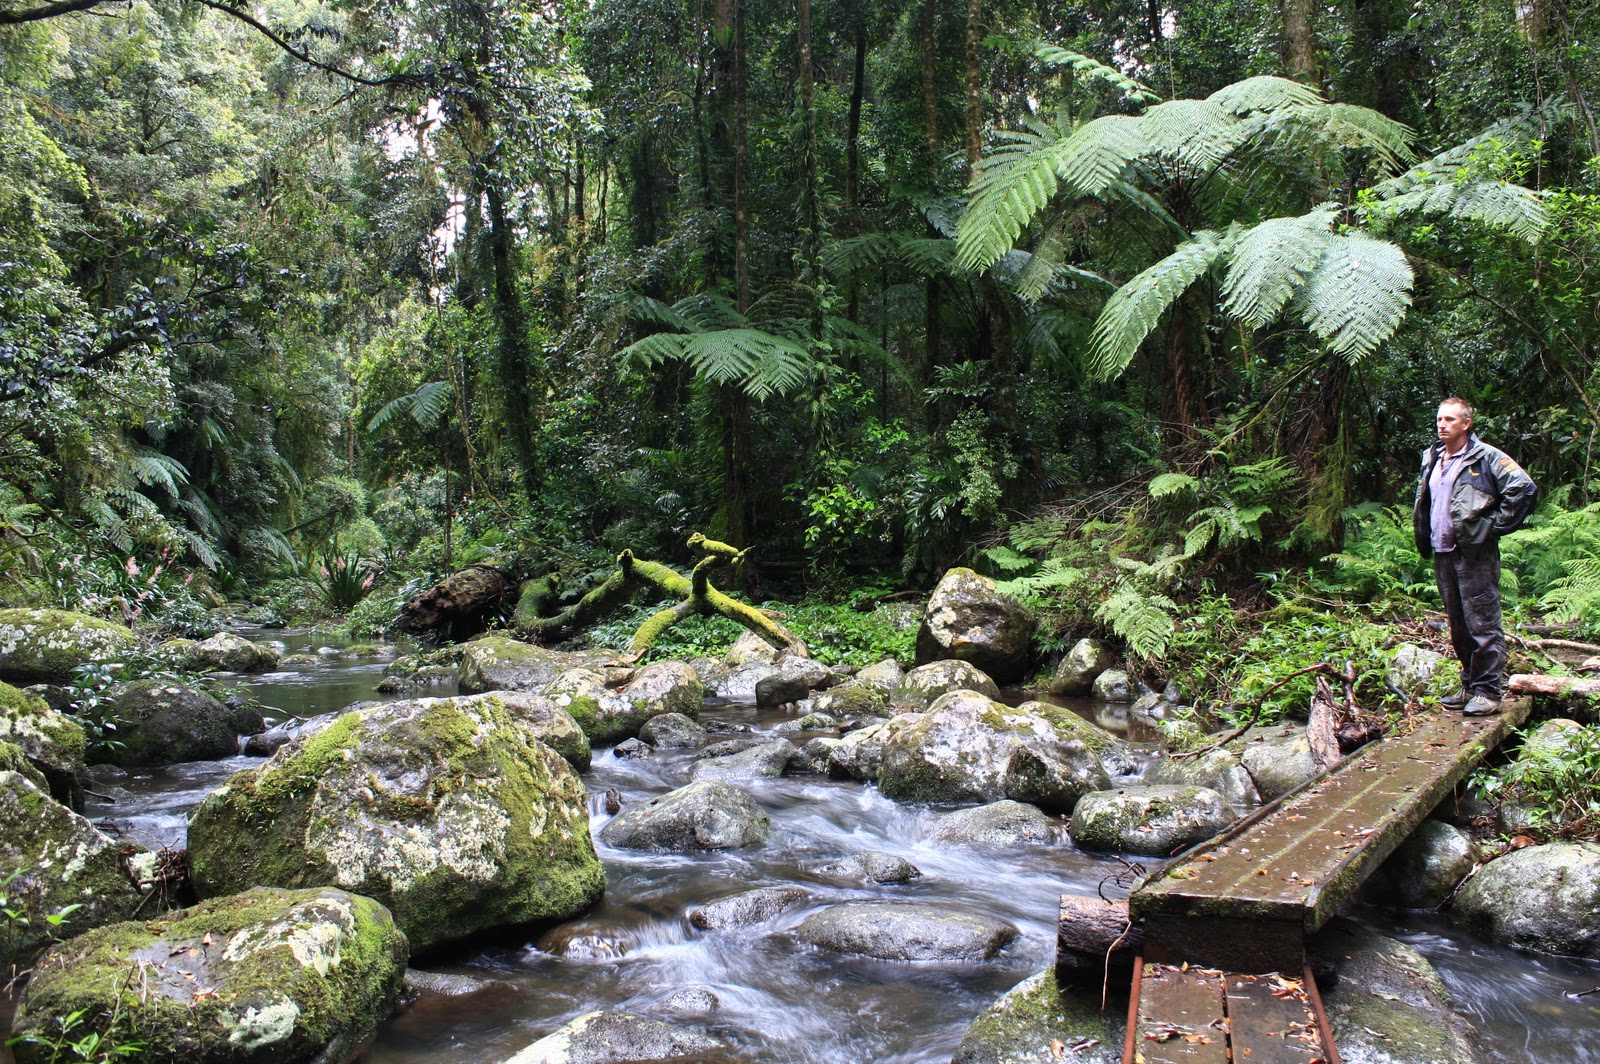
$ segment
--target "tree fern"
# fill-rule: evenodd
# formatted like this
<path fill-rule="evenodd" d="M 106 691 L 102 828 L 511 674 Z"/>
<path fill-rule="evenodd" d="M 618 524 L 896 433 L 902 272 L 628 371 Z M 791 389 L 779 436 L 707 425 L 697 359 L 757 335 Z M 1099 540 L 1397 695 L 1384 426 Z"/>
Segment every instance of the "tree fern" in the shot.
<path fill-rule="evenodd" d="M 397 416 L 407 415 L 420 426 L 434 426 L 448 412 L 453 396 L 453 389 L 450 381 L 435 381 L 425 383 L 409 394 L 392 400 L 379 409 L 369 421 L 367 427 L 369 434 L 378 432 Z"/>
<path fill-rule="evenodd" d="M 142 450 L 128 457 L 127 461 L 129 471 L 138 482 L 146 486 L 160 487 L 174 500 L 179 496 L 179 486 L 188 482 L 188 472 L 185 466 L 175 458 L 155 451 Z"/>
<path fill-rule="evenodd" d="M 1236 236 L 1202 230 L 1166 257 L 1140 273 L 1111 296 L 1094 326 L 1089 371 L 1096 379 L 1109 380 L 1119 375 L 1133 358 L 1146 336 L 1153 330 L 1172 303 L 1227 252 Z"/>
<path fill-rule="evenodd" d="M 1334 352 L 1356 361 L 1393 334 L 1411 304 L 1413 272 L 1403 252 L 1396 245 L 1361 234 L 1336 234 L 1331 240 L 1320 262 L 1301 288 L 1298 301 L 1300 313 L 1310 330 Z"/>
<path fill-rule="evenodd" d="M 1125 583 L 1117 588 L 1095 611 L 1096 618 L 1109 625 L 1115 633 L 1125 641 L 1132 652 L 1146 658 L 1158 657 L 1164 653 L 1176 629 L 1174 617 L 1177 607 L 1171 599 L 1160 593 L 1144 590 L 1130 583 Z"/>
<path fill-rule="evenodd" d="M 1068 50 L 1052 44 L 1044 43 L 1034 47 L 1034 54 L 1044 65 L 1057 67 L 1070 66 L 1076 73 L 1091 79 L 1104 82 L 1120 92 L 1125 97 L 1136 102 L 1153 101 L 1159 97 L 1141 83 L 1117 70 L 1080 53 Z"/>
<path fill-rule="evenodd" d="M 688 334 L 657 333 L 626 347 L 621 354 L 644 365 L 651 365 L 670 360 L 681 360 L 689 364 L 696 374 L 714 383 L 737 385 L 753 398 L 759 400 L 797 388 L 807 377 L 811 363 L 806 349 L 794 341 L 752 328 L 735 328 Z"/>
<path fill-rule="evenodd" d="M 1208 96 L 1207 101 L 1228 112 L 1241 117 L 1257 112 L 1275 110 L 1280 108 L 1321 103 L 1324 97 L 1315 88 L 1293 80 L 1272 76 L 1256 76 L 1225 86 Z"/>
<path fill-rule="evenodd" d="M 1253 328 L 1261 328 L 1276 318 L 1322 259 L 1330 240 L 1330 227 L 1338 209 L 1337 205 L 1325 204 L 1308 214 L 1296 217 L 1271 219 L 1246 230 L 1235 244 L 1223 285 L 1224 310 Z"/>

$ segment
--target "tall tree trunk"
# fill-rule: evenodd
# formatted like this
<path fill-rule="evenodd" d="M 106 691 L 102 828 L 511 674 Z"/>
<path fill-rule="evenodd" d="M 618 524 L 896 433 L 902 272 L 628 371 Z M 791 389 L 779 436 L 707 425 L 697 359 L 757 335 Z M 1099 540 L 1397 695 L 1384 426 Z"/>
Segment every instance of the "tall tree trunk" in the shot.
<path fill-rule="evenodd" d="M 969 182 L 975 181 L 982 150 L 982 98 L 983 90 L 981 72 L 982 0 L 967 0 L 967 12 L 965 42 L 965 63 L 964 80 L 966 104 L 966 119 L 965 142 Z"/>
<path fill-rule="evenodd" d="M 733 11 L 731 68 L 734 123 L 733 138 L 733 190 L 735 225 L 734 262 L 734 283 L 737 308 L 742 315 L 748 311 L 751 301 L 748 246 L 749 224 L 747 177 L 748 158 L 746 0 L 732 0 Z M 724 450 L 722 512 L 726 540 L 743 544 L 754 543 L 750 491 L 752 475 L 750 398 L 738 384 L 722 386 Z M 726 0 L 718 0 L 719 9 Z"/>
<path fill-rule="evenodd" d="M 1014 422 L 1015 390 L 1010 307 L 992 276 L 986 274 L 976 280 L 981 301 L 980 330 L 996 379 L 995 414 L 1008 427 Z M 983 87 L 981 62 L 982 20 L 982 0 L 967 0 L 965 71 L 966 119 L 965 143 L 969 183 L 976 181 L 982 156 L 983 131 Z"/>
<path fill-rule="evenodd" d="M 1314 0 L 1280 0 L 1280 13 L 1281 27 L 1279 41 L 1280 60 L 1287 77 L 1312 85 L 1319 84 L 1319 75 L 1314 40 Z"/>
<path fill-rule="evenodd" d="M 865 16 L 858 5 L 855 13 L 854 38 L 854 60 L 846 132 L 846 170 L 844 180 L 844 199 L 852 233 L 859 228 L 858 212 L 860 204 L 859 181 L 859 147 L 861 122 L 864 99 L 866 44 Z"/>
<path fill-rule="evenodd" d="M 533 428 L 533 397 L 539 393 L 539 369 L 530 349 L 527 314 L 517 287 L 514 259 L 514 238 L 506 211 L 503 191 L 492 177 L 483 181 L 489 212 L 490 231 L 488 237 L 493 276 L 493 308 L 497 331 L 498 373 L 503 396 L 504 414 L 521 470 L 522 484 L 530 498 L 536 495 L 541 481 L 537 460 Z"/>
<path fill-rule="evenodd" d="M 821 237 L 818 198 L 817 136 L 811 30 L 811 0 L 797 0 L 797 41 L 802 127 L 802 156 L 801 225 L 803 230 L 800 251 L 802 261 L 813 282 L 820 283 L 821 269 L 818 257 Z"/>
<path fill-rule="evenodd" d="M 928 170 L 931 175 L 938 172 L 939 146 L 936 73 L 936 25 L 937 11 L 936 0 L 924 0 L 921 37 L 923 116 Z"/>

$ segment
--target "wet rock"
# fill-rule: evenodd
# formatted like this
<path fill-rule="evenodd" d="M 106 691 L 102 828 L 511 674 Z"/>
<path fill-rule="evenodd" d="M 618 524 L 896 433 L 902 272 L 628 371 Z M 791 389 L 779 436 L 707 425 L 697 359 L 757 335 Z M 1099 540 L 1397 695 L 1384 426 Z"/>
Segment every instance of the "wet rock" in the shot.
<path fill-rule="evenodd" d="M 639 738 L 658 748 L 695 748 L 705 745 L 708 733 L 698 722 L 681 713 L 667 713 L 653 717 L 641 726 Z"/>
<path fill-rule="evenodd" d="M 711 685 L 713 693 L 718 697 L 732 701 L 749 702 L 755 700 L 757 684 L 765 678 L 776 675 L 779 671 L 776 665 L 763 662 L 750 662 L 732 669 L 722 676 Z"/>
<path fill-rule="evenodd" d="M 692 986 L 677 991 L 657 1006 L 657 1010 L 673 1015 L 703 1016 L 713 1012 L 720 1007 L 721 1002 L 716 993 L 709 988 L 701 986 Z"/>
<path fill-rule="evenodd" d="M 1166 718 L 1171 706 L 1160 693 L 1151 692 L 1140 696 L 1135 700 L 1129 710 L 1130 717 L 1147 723 L 1154 724 Z"/>
<path fill-rule="evenodd" d="M 609 845 L 625 849 L 683 852 L 741 847 L 763 841 L 772 829 L 766 812 L 744 793 L 723 780 L 701 780 L 624 810 L 600 828 L 600 838 Z"/>
<path fill-rule="evenodd" d="M 829 775 L 835 778 L 872 782 L 877 779 L 888 743 L 900 730 L 921 719 L 922 714 L 901 714 L 888 720 L 872 724 L 844 735 L 833 749 L 829 764 Z"/>
<path fill-rule="evenodd" d="M 708 691 L 715 691 L 719 683 L 725 679 L 731 670 L 719 660 L 706 657 L 697 657 L 690 660 L 689 664 Z"/>
<path fill-rule="evenodd" d="M 60 685 L 39 683 L 30 685 L 21 689 L 29 694 L 42 698 L 49 707 L 59 713 L 71 713 L 77 696 L 72 688 Z"/>
<path fill-rule="evenodd" d="M 0 609 L 0 680 L 22 685 L 37 683 L 71 685 L 74 667 L 83 664 L 99 664 L 123 661 L 139 644 L 131 629 L 72 611 L 45 609 Z"/>
<path fill-rule="evenodd" d="M 668 1023 L 623 1012 L 600 1012 L 596 1011 L 579 1017 L 552 1034 L 525 1048 L 506 1060 L 504 1064 L 660 1064 L 705 1061 L 728 1050 L 728 1046 L 718 1039 Z"/>
<path fill-rule="evenodd" d="M 245 705 L 233 709 L 193 688 L 154 680 L 142 680 L 113 686 L 93 712 L 103 722 L 114 725 L 116 743 L 99 745 L 95 752 L 96 759 L 120 765 L 166 765 L 188 761 L 215 760 L 236 755 L 240 750 L 239 735 L 253 735 L 266 729 L 259 711 Z"/>
<path fill-rule="evenodd" d="M 911 862 L 896 855 L 874 851 L 850 856 L 819 866 L 813 870 L 814 874 L 838 879 L 861 880 L 884 884 L 909 882 L 922 877 L 922 872 Z"/>
<path fill-rule="evenodd" d="M 763 922 L 812 898 L 810 891 L 792 886 L 772 886 L 745 891 L 710 902 L 690 910 L 688 917 L 690 924 L 699 930 L 717 930 L 743 927 Z"/>
<path fill-rule="evenodd" d="M 1036 620 L 1032 612 L 1014 599 L 997 591 L 994 581 L 967 568 L 953 568 L 945 574 L 929 598 L 916 639 L 916 654 L 918 665 L 948 659 L 967 661 L 1003 683 L 1020 679 L 1028 669 Z"/>
<path fill-rule="evenodd" d="M 1235 815 L 1219 793 L 1203 787 L 1167 786 L 1131 786 L 1087 795 L 1078 804 L 1072 818 L 1070 831 L 1073 842 L 1083 849 L 1165 857 L 1214 836 L 1233 821 Z"/>
<path fill-rule="evenodd" d="M 834 685 L 839 679 L 828 667 L 809 658 L 797 657 L 786 657 L 777 665 L 777 671 L 759 679 L 755 685 L 755 696 L 758 707 L 770 708 L 800 701 L 806 698 L 812 690 L 819 690 Z"/>
<path fill-rule="evenodd" d="M 833 752 L 841 740 L 836 737 L 828 736 L 819 736 L 811 739 L 801 749 L 800 756 L 790 762 L 790 770 L 808 772 L 819 775 L 828 775 Z"/>
<path fill-rule="evenodd" d="M 618 744 L 613 750 L 614 755 L 621 759 L 636 759 L 650 757 L 655 752 L 653 747 L 634 737 Z"/>
<path fill-rule="evenodd" d="M 842 727 L 842 721 L 825 713 L 811 712 L 800 718 L 779 723 L 773 730 L 778 733 L 789 734 L 804 732 L 837 731 Z"/>
<path fill-rule="evenodd" d="M 1125 749 L 1126 744 L 1106 729 L 1067 708 L 1040 701 L 1027 701 L 1016 707 L 1019 711 L 1030 712 L 1049 721 L 1060 738 L 1080 741 L 1092 751 L 1100 755 Z"/>
<path fill-rule="evenodd" d="M 781 777 L 791 761 L 800 756 L 800 751 L 791 743 L 781 739 L 757 744 L 737 753 L 703 759 L 697 762 L 691 772 L 691 780 L 747 780 Z"/>
<path fill-rule="evenodd" d="M 807 918 L 796 930 L 797 937 L 803 942 L 839 953 L 864 955 L 884 960 L 954 962 L 988 960 L 1018 936 L 1018 929 L 1006 921 L 976 913 L 936 905 L 904 902 L 865 902 L 832 906 Z"/>
<path fill-rule="evenodd" d="M 260 768 L 237 773 L 196 808 L 189 826 L 189 853 L 194 885 L 202 897 L 213 897 L 260 884 L 289 887 L 332 886 L 362 893 L 385 904 L 418 953 L 487 929 L 570 917 L 594 902 L 604 890 L 604 874 L 589 835 L 586 790 L 568 761 L 523 726 L 497 697 L 408 700 L 346 713 L 315 734 L 282 747 Z"/>
<path fill-rule="evenodd" d="M 704 690 L 693 670 L 685 663 L 667 660 L 640 668 L 622 690 L 612 690 L 599 673 L 588 669 L 577 669 L 562 673 L 543 692 L 571 715 L 594 744 L 614 743 L 638 735 L 645 723 L 658 716 L 673 714 L 694 718 L 698 716 L 704 697 Z"/>
<path fill-rule="evenodd" d="M 308 668 L 322 665 L 322 660 L 318 655 L 305 653 L 295 653 L 283 656 L 278 662 L 279 668 L 291 670 Z"/>
<path fill-rule="evenodd" d="M 1101 672 L 1095 679 L 1091 687 L 1091 696 L 1105 702 L 1132 702 L 1136 696 L 1136 689 L 1130 676 L 1125 670 L 1112 668 Z"/>
<path fill-rule="evenodd" d="M 913 669 L 905 675 L 904 681 L 891 698 L 895 704 L 925 709 L 943 695 L 958 690 L 971 690 L 995 700 L 999 699 L 999 688 L 991 678 L 969 663 L 958 661 L 938 661 Z"/>
<path fill-rule="evenodd" d="M 1058 985 L 1053 967 L 1025 979 L 978 1015 L 963 1037 L 951 1064 L 1057 1064 L 1064 1060 L 1077 1064 L 1120 1064 L 1125 1033 L 1124 1009 L 1101 1009 L 1098 995 L 1080 994 Z M 1051 1047 L 1056 1044 L 1075 1048 L 1070 1056 L 1063 1056 Z"/>
<path fill-rule="evenodd" d="M 460 646 L 459 689 L 465 694 L 499 690 L 540 691 L 566 671 L 579 668 L 600 669 L 616 655 L 605 651 L 561 652 L 518 641 L 502 635 L 489 634 Z"/>
<path fill-rule="evenodd" d="M 898 663 L 892 659 L 884 659 L 860 669 L 855 675 L 853 681 L 856 685 L 874 688 L 886 694 L 892 693 L 904 683 L 905 674 Z"/>
<path fill-rule="evenodd" d="M 468 707 L 481 704 L 502 710 L 517 724 L 539 741 L 557 752 L 578 772 L 587 771 L 591 765 L 592 748 L 588 737 L 575 719 L 552 698 L 528 692 L 493 692 L 441 700 Z"/>
<path fill-rule="evenodd" d="M 0 681 L 0 741 L 13 743 L 48 782 L 50 794 L 69 806 L 81 807 L 81 790 L 78 779 L 85 766 L 86 736 L 80 724 L 52 708 L 39 696 Z"/>
<path fill-rule="evenodd" d="M 1481 1059 L 1474 1030 L 1452 1009 L 1447 990 L 1430 963 L 1411 946 L 1374 933 L 1338 917 L 1307 943 L 1309 953 L 1334 967 L 1337 977 L 1320 990 L 1330 1023 L 1337 1035 L 1340 1058 L 1347 1064 L 1479 1064 Z"/>
<path fill-rule="evenodd" d="M 1081 742 L 1060 740 L 1052 723 L 1034 714 L 1011 708 L 967 689 L 941 696 L 919 719 L 895 731 L 885 748 L 877 782 L 885 796 L 901 800 L 960 803 L 996 801 L 1005 797 L 1027 797 L 1069 810 L 1081 794 L 1109 786 L 1109 780 L 1097 758 Z"/>
<path fill-rule="evenodd" d="M 813 700 L 813 711 L 844 720 L 857 720 L 869 718 L 886 718 L 892 714 L 888 692 L 881 687 L 854 679 L 822 693 Z"/>
<path fill-rule="evenodd" d="M 150 1060 L 238 1064 L 342 1060 L 390 1013 L 401 992 L 408 943 L 380 904 L 333 889 L 288 891 L 260 888 L 167 915 L 100 928 L 48 950 L 34 970 L 13 1027 L 18 1035 L 53 1033 L 70 1014 L 84 1018 L 73 1037 L 90 1033 L 113 1016 L 138 1016 L 136 1031 Z M 22 1045 L 17 1050 L 19 1064 L 50 1059 L 48 1046 Z"/>
<path fill-rule="evenodd" d="M 716 741 L 705 746 L 701 753 L 701 758 L 713 758 L 724 757 L 743 752 L 757 746 L 775 741 L 772 736 L 747 732 L 733 737 Z"/>
<path fill-rule="evenodd" d="M 1452 909 L 1458 922 L 1498 943 L 1554 954 L 1600 959 L 1600 843 L 1549 843 L 1515 850 L 1488 863 L 1458 891 Z"/>
<path fill-rule="evenodd" d="M 0 768 L 0 881 L 5 907 L 17 916 L 0 914 L 0 972 L 9 972 L 13 963 L 24 965 L 29 957 L 55 937 L 69 937 L 105 924 L 132 918 L 144 896 L 132 877 L 150 878 L 154 869 L 154 855 L 140 845 L 109 839 L 86 820 L 51 797 L 39 773 L 29 767 L 22 771 Z M 20 760 L 17 746 L 0 743 L 0 752 L 11 751 L 11 761 Z M 46 919 L 74 905 L 55 928 Z"/>
<path fill-rule="evenodd" d="M 431 972 L 408 968 L 404 973 L 403 982 L 404 993 L 409 999 L 424 995 L 448 998 L 466 997 L 478 993 L 492 985 L 492 981 L 462 974 Z"/>
<path fill-rule="evenodd" d="M 192 667 L 242 673 L 267 672 L 279 667 L 281 655 L 271 647 L 252 642 L 232 633 L 222 632 L 196 644 L 187 651 L 187 658 Z"/>
<path fill-rule="evenodd" d="M 1437 652 L 1411 644 L 1401 644 L 1395 650 L 1385 675 L 1386 684 L 1406 696 L 1425 694 L 1446 659 Z"/>
<path fill-rule="evenodd" d="M 1142 782 L 1153 785 L 1171 785 L 1205 787 L 1218 792 L 1237 813 L 1260 804 L 1261 800 L 1252 777 L 1244 767 L 1237 751 L 1220 748 L 1201 755 L 1179 758 L 1165 757 L 1155 762 L 1146 773 Z"/>
<path fill-rule="evenodd" d="M 1262 800 L 1269 801 L 1291 790 L 1318 773 L 1304 728 L 1293 724 L 1276 726 L 1253 727 L 1229 747 L 1240 751 L 1241 761 L 1251 777 Z"/>
<path fill-rule="evenodd" d="M 1477 865 L 1472 841 L 1457 828 L 1438 820 L 1428 820 L 1423 823 L 1379 869 L 1365 887 L 1365 895 L 1369 900 L 1414 909 L 1438 909 Z"/>
<path fill-rule="evenodd" d="M 940 818 L 932 836 L 936 841 L 963 844 L 1009 845 L 1022 842 L 1041 843 L 1054 841 L 1057 836 L 1056 823 L 1034 806 L 1010 800 L 1002 801 L 950 813 Z"/>
<path fill-rule="evenodd" d="M 1080 639 L 1070 649 L 1056 668 L 1046 685 L 1048 694 L 1059 696 L 1083 696 L 1089 693 L 1096 678 L 1116 663 L 1116 657 L 1097 639 Z"/>
<path fill-rule="evenodd" d="M 1157 727 L 1160 734 L 1163 748 L 1169 752 L 1189 752 L 1210 744 L 1211 741 L 1197 723 L 1192 720 L 1169 718 L 1160 722 Z"/>
<path fill-rule="evenodd" d="M 776 664 L 780 653 L 779 649 L 754 632 L 746 630 L 741 633 L 723 657 L 723 664 L 730 668 L 734 668 L 751 663 Z"/>

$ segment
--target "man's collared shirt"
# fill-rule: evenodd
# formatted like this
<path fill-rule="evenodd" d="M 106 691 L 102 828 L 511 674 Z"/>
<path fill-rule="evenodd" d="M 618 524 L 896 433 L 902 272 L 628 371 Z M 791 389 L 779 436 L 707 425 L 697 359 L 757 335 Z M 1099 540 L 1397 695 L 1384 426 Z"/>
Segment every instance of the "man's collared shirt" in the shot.
<path fill-rule="evenodd" d="M 1435 463 L 1428 482 L 1431 506 L 1430 523 L 1432 547 L 1437 554 L 1454 550 L 1456 546 L 1453 526 L 1450 518 L 1449 501 L 1453 485 L 1464 465 L 1462 459 L 1470 448 L 1464 445 L 1454 456 L 1443 454 Z"/>

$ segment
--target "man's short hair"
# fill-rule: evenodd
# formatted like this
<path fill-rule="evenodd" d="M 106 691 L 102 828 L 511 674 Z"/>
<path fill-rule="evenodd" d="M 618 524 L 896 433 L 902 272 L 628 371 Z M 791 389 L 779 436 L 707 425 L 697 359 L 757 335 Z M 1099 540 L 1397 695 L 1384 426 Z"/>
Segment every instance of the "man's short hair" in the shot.
<path fill-rule="evenodd" d="M 1474 421 L 1475 413 L 1474 407 L 1470 403 L 1463 399 L 1458 397 L 1450 397 L 1441 401 L 1440 406 L 1452 405 L 1460 409 L 1469 422 Z"/>

